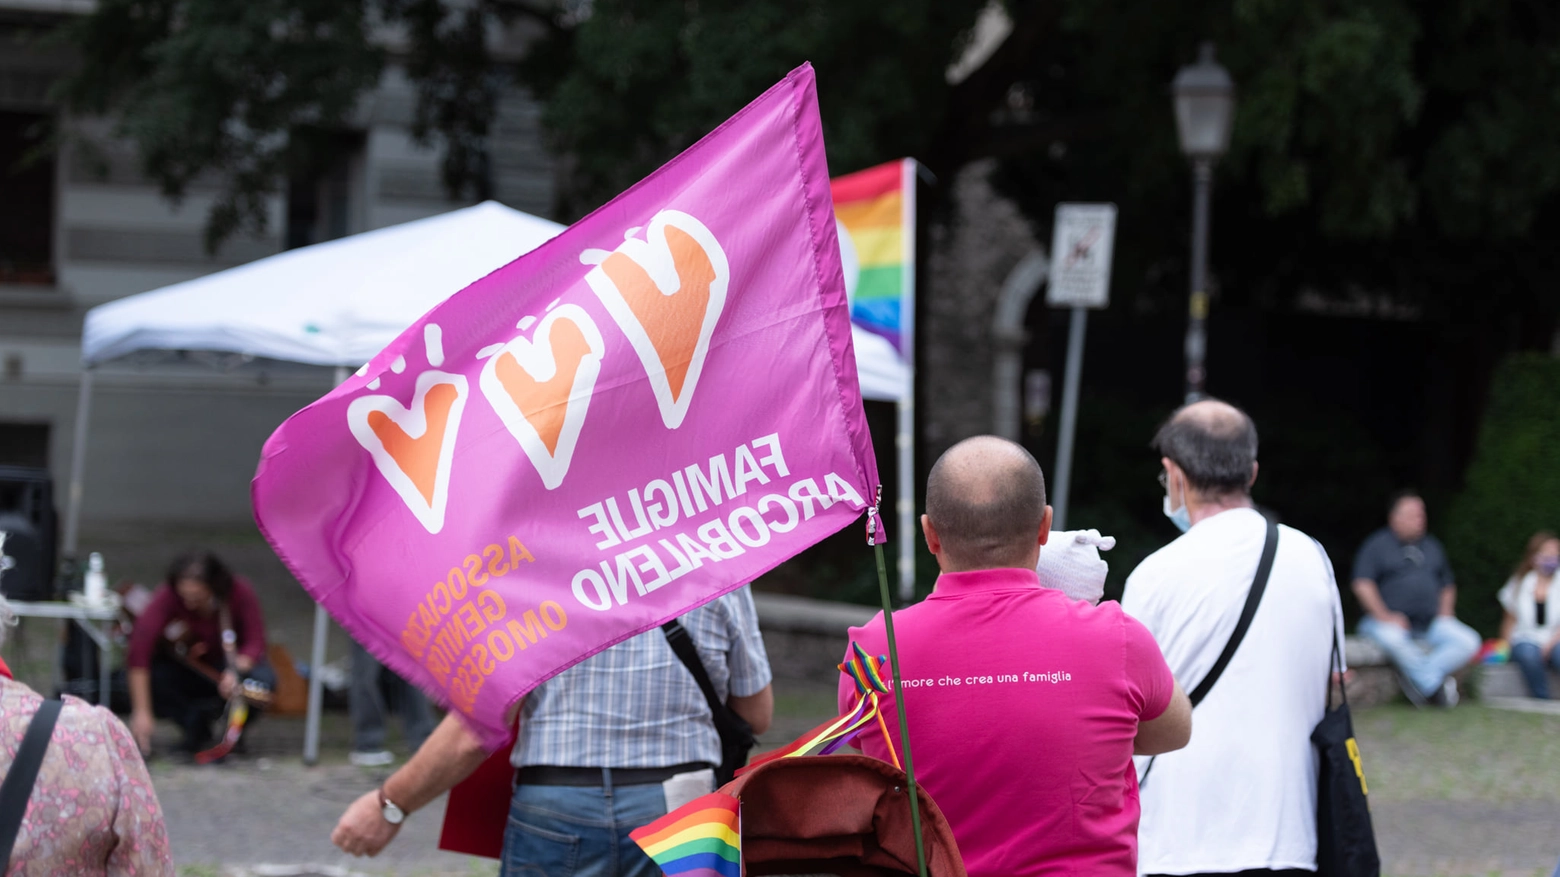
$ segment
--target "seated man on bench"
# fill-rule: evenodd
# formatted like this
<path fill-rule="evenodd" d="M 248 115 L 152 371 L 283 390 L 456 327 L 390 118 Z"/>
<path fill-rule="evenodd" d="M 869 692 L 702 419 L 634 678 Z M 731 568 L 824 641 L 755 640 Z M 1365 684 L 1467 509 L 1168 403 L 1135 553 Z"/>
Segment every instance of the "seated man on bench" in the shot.
<path fill-rule="evenodd" d="M 1359 633 L 1385 650 L 1398 670 L 1403 691 L 1415 705 L 1455 706 L 1458 700 L 1456 681 L 1451 676 L 1474 658 L 1482 644 L 1478 633 L 1455 617 L 1456 586 L 1441 542 L 1427 532 L 1427 515 L 1424 500 L 1412 491 L 1402 491 L 1392 499 L 1388 524 L 1365 539 L 1355 559 L 1352 587 L 1366 615 L 1359 624 Z"/>

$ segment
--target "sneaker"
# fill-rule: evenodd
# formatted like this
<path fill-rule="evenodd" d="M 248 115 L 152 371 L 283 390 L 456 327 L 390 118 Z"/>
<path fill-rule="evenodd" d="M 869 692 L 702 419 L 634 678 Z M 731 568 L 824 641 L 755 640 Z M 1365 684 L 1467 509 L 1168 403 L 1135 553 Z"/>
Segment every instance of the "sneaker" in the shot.
<path fill-rule="evenodd" d="M 1403 673 L 1397 671 L 1396 676 L 1400 689 L 1411 704 L 1418 708 L 1424 708 L 1428 706 L 1429 702 L 1412 681 Z"/>
<path fill-rule="evenodd" d="M 378 750 L 376 751 L 354 751 L 349 754 L 349 762 L 353 765 L 359 767 L 380 767 L 392 764 L 394 760 L 392 753 L 387 750 Z"/>
<path fill-rule="evenodd" d="M 1454 678 L 1448 677 L 1439 692 L 1436 701 L 1439 706 L 1449 709 L 1457 706 L 1460 700 L 1457 683 Z"/>

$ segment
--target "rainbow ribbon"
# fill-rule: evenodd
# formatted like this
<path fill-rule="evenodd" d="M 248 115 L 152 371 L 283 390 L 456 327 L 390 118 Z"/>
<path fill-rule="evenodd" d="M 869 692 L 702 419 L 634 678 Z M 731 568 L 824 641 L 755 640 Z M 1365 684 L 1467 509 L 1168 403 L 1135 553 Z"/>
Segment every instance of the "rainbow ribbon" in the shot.
<path fill-rule="evenodd" d="M 870 656 L 857 643 L 852 643 L 851 654 L 837 667 L 855 682 L 858 694 L 856 704 L 844 714 L 817 726 L 786 746 L 760 756 L 735 773 L 740 775 L 765 763 L 782 758 L 833 754 L 856 738 L 875 720 L 895 767 L 902 767 L 882 713 L 880 696 L 890 691 L 882 671 L 882 663 L 887 660 L 886 656 Z"/>

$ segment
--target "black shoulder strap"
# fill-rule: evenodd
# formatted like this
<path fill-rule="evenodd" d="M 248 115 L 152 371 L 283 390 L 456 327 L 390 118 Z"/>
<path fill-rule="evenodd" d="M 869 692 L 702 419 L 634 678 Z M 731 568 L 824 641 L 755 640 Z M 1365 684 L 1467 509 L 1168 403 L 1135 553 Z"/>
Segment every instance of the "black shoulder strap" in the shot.
<path fill-rule="evenodd" d="M 1264 545 L 1257 569 L 1240 617 L 1226 645 L 1207 675 L 1188 696 L 1193 707 L 1197 706 L 1209 693 L 1233 657 L 1249 628 L 1267 585 L 1275 558 L 1278 540 L 1277 521 L 1268 517 Z"/>
<path fill-rule="evenodd" d="M 718 725 L 724 709 L 706 669 L 687 630 L 674 618 L 661 626 L 669 645 L 694 678 L 705 698 Z"/>
<path fill-rule="evenodd" d="M 11 766 L 0 786 L 0 871 L 8 864 L 32 790 L 62 705 L 60 700 L 45 700 L 32 718 Z"/>

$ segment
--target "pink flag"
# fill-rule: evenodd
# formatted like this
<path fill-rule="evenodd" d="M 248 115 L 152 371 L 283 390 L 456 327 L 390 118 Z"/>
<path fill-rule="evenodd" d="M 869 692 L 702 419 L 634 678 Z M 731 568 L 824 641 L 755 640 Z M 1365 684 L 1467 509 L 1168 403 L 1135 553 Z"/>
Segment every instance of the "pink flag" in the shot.
<path fill-rule="evenodd" d="M 310 593 L 382 662 L 466 716 L 490 747 L 503 741 L 506 711 L 533 687 L 576 662 L 738 587 L 862 515 L 879 481 L 861 405 L 812 69 L 804 65 L 682 155 L 537 250 L 473 284 L 429 312 L 351 379 L 283 424 L 266 444 L 252 490 L 257 520 L 268 541 Z"/>

